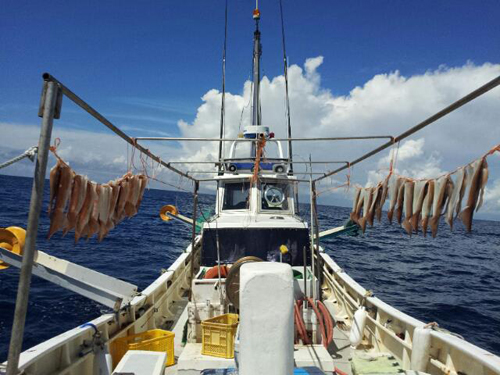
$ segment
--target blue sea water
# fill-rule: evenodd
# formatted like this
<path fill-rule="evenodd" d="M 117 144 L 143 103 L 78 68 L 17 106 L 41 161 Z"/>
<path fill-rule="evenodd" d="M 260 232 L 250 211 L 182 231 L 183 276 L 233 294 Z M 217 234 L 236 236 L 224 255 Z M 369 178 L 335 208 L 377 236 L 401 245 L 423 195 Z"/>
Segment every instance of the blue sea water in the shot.
<path fill-rule="evenodd" d="M 381 299 L 406 313 L 426 322 L 437 321 L 440 326 L 463 336 L 469 341 L 496 354 L 500 353 L 500 222 L 474 220 L 473 233 L 467 234 L 459 223 L 453 233 L 442 222 L 437 239 L 409 236 L 396 225 L 389 226 L 385 218 L 383 223 L 368 229 L 365 235 L 340 237 L 325 241 L 326 249 L 339 265 L 364 287 L 372 290 Z M 72 233 L 63 238 L 58 232 L 49 242 L 46 238 L 49 222 L 46 212 L 48 193 L 47 182 L 43 214 L 41 218 L 37 249 L 135 284 L 143 289 L 158 277 L 162 268 L 167 268 L 187 246 L 190 240 L 190 227 L 177 222 L 163 223 L 157 214 L 163 204 L 174 204 L 188 216 L 192 209 L 191 194 L 159 190 L 147 190 L 139 213 L 134 217 L 121 223 L 100 243 L 95 239 L 74 244 Z M 26 349 L 96 317 L 106 310 L 101 305 L 33 276 L 23 348 Z M 26 226 L 32 183 L 32 179 L 0 175 L 0 227 Z M 0 272 L 0 361 L 4 361 L 7 355 L 19 273 L 14 267 Z M 319 206 L 321 229 L 342 225 L 349 214 L 349 209 L 340 207 Z M 201 195 L 200 204 L 202 210 L 208 209 L 213 201 L 213 196 Z M 301 205 L 302 214 L 308 218 L 308 205 Z"/>

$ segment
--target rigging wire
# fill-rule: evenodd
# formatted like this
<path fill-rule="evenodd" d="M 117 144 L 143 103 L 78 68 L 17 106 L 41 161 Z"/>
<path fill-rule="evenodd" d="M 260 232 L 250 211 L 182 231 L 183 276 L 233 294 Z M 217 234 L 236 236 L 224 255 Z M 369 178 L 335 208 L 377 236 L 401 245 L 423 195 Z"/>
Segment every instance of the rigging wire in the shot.
<path fill-rule="evenodd" d="M 226 60 L 227 34 L 228 5 L 228 0 L 225 0 L 225 18 L 224 41 L 223 51 L 222 68 L 222 89 L 221 108 L 220 131 L 220 137 L 221 139 L 225 138 L 225 82 Z M 221 141 L 219 144 L 219 162 L 221 162 L 224 154 L 225 156 L 225 142 Z M 219 164 L 219 172 L 223 171 L 222 170 L 222 164 Z"/>
<path fill-rule="evenodd" d="M 288 138 L 292 138 L 291 129 L 290 111 L 289 94 L 289 90 L 287 68 L 288 64 L 287 60 L 286 49 L 285 37 L 284 18 L 283 13 L 282 0 L 279 0 L 281 21 L 282 41 L 283 57 L 284 67 L 285 89 L 286 110 L 287 130 Z M 289 173 L 293 175 L 292 154 L 292 141 L 289 141 L 288 144 L 289 168 Z"/>
<path fill-rule="evenodd" d="M 253 82 L 250 88 L 250 94 L 248 102 L 242 109 L 240 116 L 240 118 L 238 130 L 238 134 L 242 133 L 241 132 L 241 127 L 243 119 L 244 111 L 249 107 L 252 100 L 253 94 Z"/>

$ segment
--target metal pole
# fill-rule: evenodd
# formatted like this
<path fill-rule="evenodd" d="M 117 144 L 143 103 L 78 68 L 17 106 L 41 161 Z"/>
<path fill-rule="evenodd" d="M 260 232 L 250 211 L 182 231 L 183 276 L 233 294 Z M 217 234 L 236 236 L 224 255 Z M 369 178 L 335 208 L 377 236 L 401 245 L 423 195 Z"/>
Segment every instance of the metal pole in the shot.
<path fill-rule="evenodd" d="M 193 209 L 193 214 L 192 221 L 193 219 L 192 230 L 191 253 L 190 277 L 191 284 L 194 278 L 194 271 L 195 265 L 194 267 L 195 257 L 195 248 L 196 230 L 197 212 L 198 198 L 199 182 L 195 180 L 194 186 Z M 192 287 L 189 289 L 192 290 Z"/>
<path fill-rule="evenodd" d="M 22 346 L 26 315 L 27 311 L 29 294 L 36 244 L 36 240 L 38 229 L 43 196 L 43 192 L 48 159 L 48 154 L 52 131 L 58 87 L 56 83 L 52 82 L 48 82 L 45 98 L 43 116 L 38 148 L 38 152 L 33 183 L 27 229 L 27 233 L 24 250 L 19 282 L 8 357 L 7 371 L 7 375 L 17 375 L 20 355 Z"/>
<path fill-rule="evenodd" d="M 304 273 L 303 277 L 304 285 L 304 296 L 307 297 L 308 297 L 307 290 L 307 285 L 308 281 L 307 274 L 307 250 L 305 245 L 303 248 L 303 265 Z"/>
<path fill-rule="evenodd" d="M 225 21 L 224 44 L 223 50 L 222 73 L 222 89 L 221 108 L 220 131 L 220 138 L 222 139 L 225 134 L 224 130 L 225 124 L 225 81 L 226 59 L 226 54 L 227 32 L 227 26 L 228 4 L 228 0 L 226 0 L 225 5 Z M 219 144 L 219 162 L 222 162 L 223 158 L 223 144 L 222 140 Z M 222 164 L 219 164 L 219 174 L 222 174 Z"/>
<path fill-rule="evenodd" d="M 138 141 L 154 141 L 197 142 L 203 141 L 218 142 L 255 142 L 255 139 L 239 138 L 217 138 L 195 137 L 135 137 L 134 139 Z M 306 141 L 339 141 L 362 140 L 388 139 L 394 143 L 394 136 L 381 135 L 379 136 L 360 136 L 338 137 L 325 137 L 303 138 L 271 138 L 267 140 L 271 142 L 276 142 L 280 141 L 284 142 L 293 141 L 299 142 Z M 288 158 L 284 158 L 283 160 L 288 160 Z"/>
<path fill-rule="evenodd" d="M 290 111 L 289 94 L 287 69 L 288 65 L 286 53 L 285 33 L 284 26 L 282 2 L 281 0 L 279 1 L 280 8 L 281 21 L 282 39 L 283 55 L 284 67 L 285 89 L 286 110 L 287 120 L 287 130 L 288 138 L 292 138 L 291 128 Z M 293 165 L 292 161 L 293 159 L 292 142 L 291 139 L 288 143 L 288 155 L 289 169 L 288 173 L 293 176 Z"/>
<path fill-rule="evenodd" d="M 312 185 L 312 197 L 314 213 L 313 218 L 314 216 L 314 224 L 315 251 L 317 259 L 316 260 L 317 267 L 316 268 L 319 289 L 318 290 L 318 300 L 321 300 L 320 292 L 322 283 L 322 271 L 320 255 L 319 248 L 319 223 L 317 211 L 317 199 L 316 184 L 313 180 Z"/>
<path fill-rule="evenodd" d="M 254 12 L 254 16 L 256 28 L 254 35 L 253 65 L 253 114 L 252 125 L 261 125 L 260 97 L 260 65 L 261 49 L 259 25 L 260 15 L 258 8 Z"/>
<path fill-rule="evenodd" d="M 316 284 L 315 273 L 315 262 L 314 257 L 315 253 L 314 228 L 315 227 L 313 199 L 313 188 L 312 173 L 310 176 L 310 213 L 311 221 L 310 226 L 311 226 L 310 230 L 311 252 L 311 261 L 312 283 L 312 297 L 314 302 L 316 299 L 316 289 L 315 282 Z M 311 160 L 311 156 L 309 156 L 309 160 Z M 312 171 L 312 163 L 310 167 Z"/>

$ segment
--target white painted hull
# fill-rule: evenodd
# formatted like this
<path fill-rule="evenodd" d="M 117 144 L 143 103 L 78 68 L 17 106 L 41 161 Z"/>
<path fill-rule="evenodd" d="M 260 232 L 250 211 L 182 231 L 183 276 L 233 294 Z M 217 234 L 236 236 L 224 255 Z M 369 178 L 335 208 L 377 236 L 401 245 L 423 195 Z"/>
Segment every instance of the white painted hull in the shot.
<path fill-rule="evenodd" d="M 115 314 L 105 314 L 91 321 L 101 333 L 105 350 L 96 354 L 83 346 L 92 342 L 94 331 L 91 327 L 75 328 L 23 352 L 20 359 L 20 367 L 26 375 L 71 374 L 93 375 L 99 373 L 99 363 L 102 363 L 107 348 L 117 338 L 151 329 L 163 327 L 167 321 L 187 319 L 186 313 L 180 314 L 180 309 L 184 310 L 183 302 L 190 287 L 190 272 L 191 248 L 189 247 L 172 266 L 133 300 L 128 313 L 120 313 L 117 323 Z M 365 302 L 369 315 L 364 333 L 364 346 L 371 355 L 378 352 L 392 354 L 405 370 L 409 370 L 414 329 L 425 324 L 392 307 L 375 297 L 368 297 Z M 453 335 L 438 331 L 432 331 L 430 358 L 425 371 L 430 374 L 450 374 L 487 375 L 500 374 L 500 358 Z M 336 320 L 345 322 L 345 330 L 349 328 L 354 313 L 365 298 L 366 290 L 345 273 L 327 254 L 321 253 L 323 260 L 324 290 L 324 302 Z M 181 342 L 182 334 L 176 334 L 175 355 L 177 358 L 182 350 Z M 167 369 L 166 374 L 177 373 L 176 365 Z M 396 333 L 404 332 L 404 339 L 399 338 Z M 392 320 L 391 327 L 385 324 L 388 320 Z"/>
<path fill-rule="evenodd" d="M 368 297 L 365 304 L 368 310 L 372 310 L 374 317 L 369 314 L 366 328 L 364 333 L 365 339 L 375 351 L 389 352 L 395 356 L 406 370 L 410 370 L 410 362 L 414 329 L 426 324 L 392 307 L 376 297 Z M 430 359 L 425 372 L 432 374 L 470 374 L 485 375 L 500 374 L 500 358 L 462 339 L 450 334 L 439 331 L 432 330 Z M 323 273 L 331 295 L 324 303 L 330 302 L 336 305 L 337 317 L 350 321 L 365 296 L 367 291 L 342 270 L 327 254 L 322 253 L 324 264 Z M 404 340 L 398 337 L 393 329 L 384 325 L 389 320 L 391 320 L 391 326 L 401 328 L 404 333 Z"/>

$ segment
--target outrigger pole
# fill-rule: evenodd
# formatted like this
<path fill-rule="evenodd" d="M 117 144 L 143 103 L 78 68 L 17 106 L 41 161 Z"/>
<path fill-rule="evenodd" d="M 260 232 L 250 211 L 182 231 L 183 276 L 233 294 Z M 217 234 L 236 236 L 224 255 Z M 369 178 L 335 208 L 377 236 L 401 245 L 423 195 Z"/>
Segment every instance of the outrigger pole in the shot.
<path fill-rule="evenodd" d="M 61 89 L 63 94 L 65 95 L 76 104 L 95 118 L 101 123 L 110 129 L 128 143 L 152 159 L 168 169 L 192 181 L 195 181 L 195 179 L 183 172 L 173 167 L 151 152 L 147 149 L 137 143 L 135 138 L 130 137 L 103 116 L 55 78 L 48 73 L 43 73 L 43 79 L 48 82 L 54 82 Z"/>
<path fill-rule="evenodd" d="M 62 95 L 57 84 L 53 82 L 45 82 L 43 90 L 39 113 L 42 118 L 42 123 L 38 147 L 38 152 L 36 161 L 27 227 L 27 232 L 18 287 L 11 337 L 8 356 L 7 371 L 7 375 L 17 375 L 20 354 L 22 346 L 28 302 L 29 292 L 35 253 L 36 241 L 43 198 L 43 193 L 48 160 L 48 155 L 52 132 L 54 118 L 59 118 Z"/>

